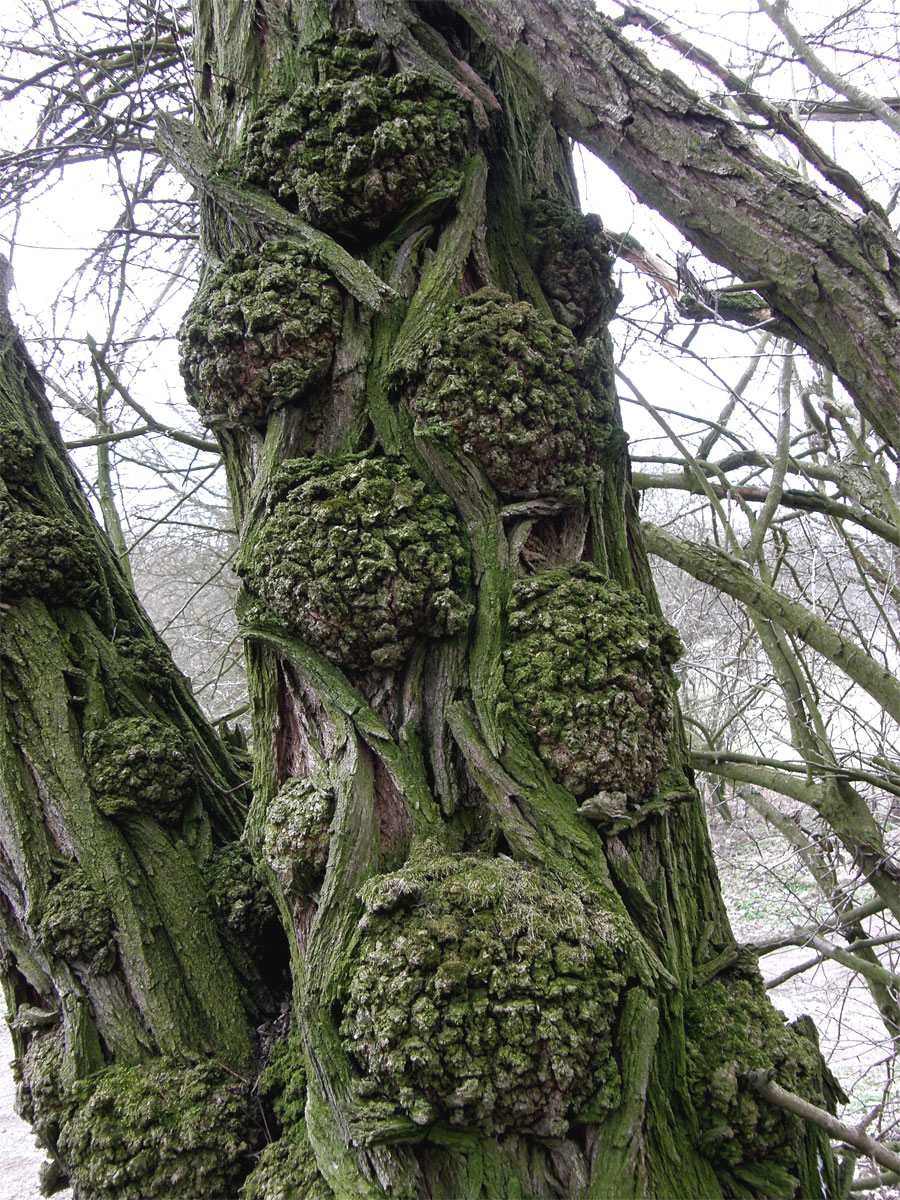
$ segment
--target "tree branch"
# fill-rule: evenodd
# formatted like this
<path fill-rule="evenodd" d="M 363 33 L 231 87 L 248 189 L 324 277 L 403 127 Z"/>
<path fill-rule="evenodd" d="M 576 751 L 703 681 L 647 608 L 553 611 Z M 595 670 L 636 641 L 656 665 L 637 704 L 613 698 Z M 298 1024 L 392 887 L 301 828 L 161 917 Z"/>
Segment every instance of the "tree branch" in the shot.
<path fill-rule="evenodd" d="M 834 1140 L 844 1142 L 858 1149 L 891 1171 L 900 1172 L 900 1155 L 868 1136 L 862 1129 L 844 1124 L 828 1112 L 785 1090 L 771 1080 L 769 1071 L 749 1073 L 746 1078 L 755 1091 L 771 1103 L 824 1130 Z"/>
<path fill-rule="evenodd" d="M 814 612 L 759 580 L 746 566 L 730 555 L 712 546 L 691 543 L 646 521 L 642 526 L 649 552 L 679 567 L 700 581 L 711 585 L 797 637 L 837 666 L 864 689 L 896 720 L 900 720 L 900 684 L 893 675 L 860 647 L 842 636 Z"/>
<path fill-rule="evenodd" d="M 767 281 L 758 288 L 771 309 L 791 324 L 791 338 L 839 375 L 859 408 L 892 447 L 900 448 L 900 358 L 897 354 L 897 328 L 900 323 L 900 244 L 883 217 L 870 212 L 857 220 L 795 172 L 762 154 L 740 127 L 666 71 L 660 71 L 585 0 L 450 0 L 449 4 L 504 54 L 511 67 L 543 98 L 556 125 L 605 161 L 642 200 L 670 220 L 699 250 L 743 279 Z"/>

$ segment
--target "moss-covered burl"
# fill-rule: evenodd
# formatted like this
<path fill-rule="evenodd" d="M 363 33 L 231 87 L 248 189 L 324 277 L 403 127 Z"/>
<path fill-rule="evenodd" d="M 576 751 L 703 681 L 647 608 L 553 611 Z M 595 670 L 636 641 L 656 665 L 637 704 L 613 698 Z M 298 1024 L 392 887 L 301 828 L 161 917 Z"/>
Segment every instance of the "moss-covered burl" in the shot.
<path fill-rule="evenodd" d="M 271 482 L 266 515 L 253 542 L 243 547 L 236 567 L 249 590 L 329 659 L 350 666 L 398 666 L 419 635 L 444 636 L 464 628 L 473 610 L 465 597 L 470 578 L 469 553 L 460 524 L 446 498 L 430 493 L 420 479 L 400 460 L 362 456 L 289 461 L 281 467 Z"/>
<path fill-rule="evenodd" d="M 496 1133 L 514 1129 L 561 1137 L 571 1122 L 595 1119 L 618 1101 L 619 1074 L 611 1043 L 617 1002 L 629 960 L 627 932 L 594 895 L 577 896 L 547 873 L 504 858 L 441 854 L 425 846 L 399 872 L 374 878 L 364 887 L 361 941 L 341 1028 L 349 1054 L 361 1068 L 360 1090 L 396 1102 L 417 1124 L 427 1125 L 439 1119 Z"/>
<path fill-rule="evenodd" d="M 92 795 L 97 807 L 107 816 L 113 817 L 135 813 L 144 813 L 164 823 L 175 823 L 180 819 L 196 791 L 196 770 L 187 745 L 175 729 L 151 718 L 128 718 L 112 720 L 104 729 L 91 732 L 85 735 L 85 755 L 90 768 Z"/>
<path fill-rule="evenodd" d="M 287 405 L 299 405 L 310 398 L 326 381 L 333 362 L 335 342 L 340 328 L 343 299 L 334 280 L 313 265 L 308 254 L 287 242 L 266 241 L 256 253 L 235 253 L 205 281 L 187 312 L 180 331 L 181 369 L 187 396 L 208 426 L 263 425 L 271 413 Z"/>
<path fill-rule="evenodd" d="M 420 373 L 408 382 L 410 402 L 418 427 L 452 432 L 463 452 L 477 460 L 497 492 L 506 497 L 552 496 L 597 480 L 597 461 L 609 437 L 609 417 L 591 384 L 595 366 L 565 328 L 540 314 L 534 305 L 489 287 L 456 302 L 425 348 Z"/>
<path fill-rule="evenodd" d="M 456 91 L 416 71 L 396 71 L 374 41 L 357 31 L 335 38 L 324 38 L 314 46 L 316 82 L 285 93 L 277 91 L 265 98 L 250 123 L 234 164 L 247 181 L 267 189 L 288 209 L 297 212 L 318 227 L 354 240 L 369 239 L 432 192 L 452 190 L 470 133 L 466 107 Z"/>
<path fill-rule="evenodd" d="M 516 711 L 536 740 L 539 753 L 558 779 L 579 798 L 592 789 L 620 792 L 635 800 L 651 794 L 657 775 L 668 755 L 674 720 L 671 667 L 681 650 L 675 629 L 650 613 L 641 595 L 604 578 L 596 568 L 583 562 L 570 570 L 552 570 L 514 584 L 508 608 L 509 644 L 503 654 L 506 684 Z"/>
<path fill-rule="evenodd" d="M 157 1060 L 133 1066 L 117 1065 L 72 1085 L 62 1078 L 62 1029 L 36 1034 L 24 1057 L 22 1085 L 19 1090 L 19 1109 L 69 1166 L 77 1195 L 92 1200 L 170 1200 L 174 1197 L 233 1197 L 262 1138 L 245 1082 L 216 1064 L 187 1065 L 179 1060 Z"/>

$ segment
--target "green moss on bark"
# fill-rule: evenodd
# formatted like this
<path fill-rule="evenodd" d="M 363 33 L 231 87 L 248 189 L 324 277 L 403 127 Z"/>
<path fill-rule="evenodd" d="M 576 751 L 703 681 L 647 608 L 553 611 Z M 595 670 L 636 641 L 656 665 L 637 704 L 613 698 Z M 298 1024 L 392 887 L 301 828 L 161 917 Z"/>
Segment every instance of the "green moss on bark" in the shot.
<path fill-rule="evenodd" d="M 240 1200 L 332 1200 L 335 1194 L 319 1172 L 303 1123 L 265 1147 L 254 1170 L 245 1182 L 240 1193 Z"/>
<path fill-rule="evenodd" d="M 532 266 L 557 320 L 576 334 L 589 324 L 610 318 L 622 294 L 610 278 L 615 258 L 599 217 L 594 214 L 582 214 L 560 200 L 542 199 L 526 205 L 526 249 Z"/>
<path fill-rule="evenodd" d="M 38 940 L 53 954 L 70 964 L 84 964 L 98 974 L 111 969 L 115 961 L 117 950 L 114 934 L 113 917 L 111 911 L 92 887 L 85 872 L 78 866 L 65 871 L 49 891 L 41 906 L 41 914 L 37 929 Z"/>
<path fill-rule="evenodd" d="M 591 389 L 596 368 L 590 355 L 583 354 L 566 328 L 542 316 L 534 306 L 489 287 L 454 303 L 443 327 L 426 345 L 419 374 L 408 382 L 411 407 L 419 428 L 445 429 L 455 437 L 464 452 L 478 460 L 496 491 L 507 498 L 554 495 L 595 481 L 598 460 L 609 438 L 608 412 Z"/>
<path fill-rule="evenodd" d="M 82 608 L 89 607 L 99 594 L 98 578 L 101 570 L 95 545 L 89 537 L 72 525 L 57 518 L 24 511 L 15 511 L 5 504 L 0 507 L 0 576 L 3 582 L 3 601 L 8 604 L 31 598 L 52 605 L 69 605 Z"/>
<path fill-rule="evenodd" d="M 0 478 L 5 486 L 12 490 L 29 486 L 36 480 L 40 458 L 42 451 L 38 443 L 21 423 L 13 420 L 1 420 L 0 425 Z"/>
<path fill-rule="evenodd" d="M 111 817 L 143 812 L 164 823 L 177 823 L 196 793 L 197 783 L 196 769 L 187 746 L 175 728 L 149 718 L 122 718 L 111 722 L 102 730 L 88 733 L 84 740 L 93 798 L 101 812 Z"/>
<path fill-rule="evenodd" d="M 208 425 L 262 425 L 273 411 L 286 405 L 299 405 L 316 392 L 329 377 L 341 321 L 343 300 L 335 281 L 312 265 L 309 255 L 290 243 L 272 240 L 255 253 L 235 253 L 204 283 L 191 305 L 180 330 L 181 370 L 188 398 Z"/>
<path fill-rule="evenodd" d="M 430 193 L 446 193 L 459 179 L 459 168 L 469 141 L 469 119 L 459 94 L 416 72 L 389 73 L 373 40 L 357 30 L 334 38 L 323 39 L 309 49 L 316 68 L 317 84 L 266 98 L 251 121 L 237 158 L 236 168 L 247 181 L 267 189 L 286 207 L 319 228 L 363 241 L 379 234 Z"/>
<path fill-rule="evenodd" d="M 536 741 L 539 754 L 560 781 L 579 798 L 592 789 L 620 792 L 635 800 L 652 794 L 657 775 L 667 758 L 674 721 L 672 665 L 681 649 L 673 628 L 650 613 L 641 595 L 604 578 L 596 568 L 584 562 L 569 570 L 554 569 L 516 583 L 510 596 L 508 615 L 510 642 L 504 654 L 505 681 L 516 711 Z"/>
<path fill-rule="evenodd" d="M 305 1056 L 299 1034 L 293 1027 L 289 1035 L 274 1044 L 266 1067 L 259 1077 L 257 1089 L 259 1099 L 272 1113 L 281 1129 L 281 1136 L 265 1147 L 257 1165 L 246 1181 L 240 1193 L 240 1200 L 330 1200 L 335 1194 L 320 1174 L 307 1136 L 305 1118 L 307 1076 Z"/>
<path fill-rule="evenodd" d="M 740 1174 L 760 1163 L 796 1170 L 804 1132 L 803 1122 L 762 1099 L 744 1079 L 748 1072 L 774 1068 L 774 1080 L 784 1088 L 822 1106 L 824 1102 L 820 1093 L 821 1059 L 815 1042 L 794 1032 L 768 1001 L 760 979 L 730 977 L 719 977 L 686 998 L 684 1013 L 689 1091 L 700 1118 L 701 1132 L 700 1147 L 716 1168 Z"/>
<path fill-rule="evenodd" d="M 248 850 L 242 844 L 232 844 L 214 852 L 203 871 L 208 893 L 218 925 L 228 930 L 252 956 L 262 944 L 269 929 L 278 919 L 277 909 L 261 870 L 252 860 Z"/>
<path fill-rule="evenodd" d="M 294 460 L 285 464 L 274 477 L 268 501 L 268 514 L 254 538 L 243 549 L 236 568 L 250 590 L 330 660 L 349 666 L 396 667 L 423 633 L 439 637 L 457 632 L 468 623 L 473 609 L 462 598 L 470 579 L 469 552 L 450 502 L 430 493 L 402 461 L 351 456 L 333 459 Z"/>
<path fill-rule="evenodd" d="M 335 799 L 333 792 L 320 789 L 310 778 L 294 778 L 286 781 L 267 810 L 263 852 L 266 861 L 278 878 L 286 893 L 302 897 L 316 889 L 323 879 L 328 857 L 331 821 L 334 813 Z"/>
<path fill-rule="evenodd" d="M 65 1048 L 65 1041 L 62 1023 L 52 1028 L 35 1033 L 31 1038 L 23 1056 L 14 1063 L 19 1077 L 15 1105 L 17 1114 L 33 1126 L 35 1134 L 48 1149 L 55 1147 L 64 1093 L 62 1077 Z"/>
<path fill-rule="evenodd" d="M 365 912 L 360 926 L 361 940 L 341 1024 L 345 1047 L 361 1071 L 360 1092 L 394 1102 L 416 1123 L 425 1125 L 441 1119 L 490 1134 L 513 1130 L 563 1137 L 572 1121 L 595 1119 L 619 1101 L 619 1071 L 612 1051 L 616 1005 L 625 982 L 629 946 L 616 921 L 595 897 L 580 896 L 547 873 L 503 858 L 433 854 L 424 850 L 401 871 L 371 879 L 361 893 Z"/>
<path fill-rule="evenodd" d="M 170 1059 L 136 1066 L 116 1066 L 76 1083 L 64 1106 L 58 1140 L 59 1154 L 69 1167 L 77 1193 L 96 1200 L 194 1200 L 198 1197 L 235 1196 L 259 1141 L 249 1084 L 209 1063 L 188 1067 Z"/>

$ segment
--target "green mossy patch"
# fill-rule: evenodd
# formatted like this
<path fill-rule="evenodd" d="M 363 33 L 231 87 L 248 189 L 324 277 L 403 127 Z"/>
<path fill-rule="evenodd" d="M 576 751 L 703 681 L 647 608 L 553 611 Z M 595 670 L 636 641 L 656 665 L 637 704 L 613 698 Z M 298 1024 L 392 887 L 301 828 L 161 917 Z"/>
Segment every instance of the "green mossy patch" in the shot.
<path fill-rule="evenodd" d="M 502 496 L 524 498 L 557 494 L 593 483 L 598 475 L 598 461 L 610 436 L 609 416 L 593 387 L 596 365 L 578 347 L 571 333 L 526 302 L 515 302 L 509 295 L 494 288 L 485 288 L 453 304 L 443 328 L 427 343 L 418 375 L 408 381 L 411 408 L 419 430 L 446 431 L 455 437 L 464 452 L 479 461 L 492 485 Z"/>
<path fill-rule="evenodd" d="M 262 425 L 278 407 L 302 404 L 326 382 L 331 368 L 342 318 L 343 300 L 335 281 L 313 265 L 308 254 L 286 241 L 269 241 L 254 253 L 235 253 L 202 286 L 188 310 L 179 333 L 181 370 L 188 399 L 208 425 Z"/>
<path fill-rule="evenodd" d="M 246 1181 L 240 1194 L 240 1200 L 331 1200 L 334 1194 L 319 1172 L 307 1135 L 304 1116 L 306 1101 L 306 1064 L 301 1038 L 293 1026 L 290 1035 L 275 1043 L 266 1066 L 258 1081 L 257 1090 L 260 1101 L 272 1112 L 282 1130 L 280 1138 L 266 1146 L 256 1167 Z"/>
<path fill-rule="evenodd" d="M 239 1194 L 240 1200 L 332 1200 L 335 1193 L 320 1174 L 303 1123 L 296 1127 L 265 1147 L 255 1168 L 245 1182 Z"/>
<path fill-rule="evenodd" d="M 23 425 L 15 421 L 3 420 L 0 424 L 0 478 L 3 484 L 11 490 L 28 486 L 34 483 L 37 477 L 41 451 L 39 443 Z"/>
<path fill-rule="evenodd" d="M 90 606 L 99 594 L 98 580 L 101 570 L 96 547 L 92 539 L 70 524 L 53 517 L 12 509 L 6 504 L 0 506 L 0 575 L 3 603 L 11 604 L 26 599 L 37 599 L 49 605 L 69 605 L 82 608 Z"/>
<path fill-rule="evenodd" d="M 653 794 L 657 774 L 666 761 L 674 724 L 671 667 L 681 651 L 676 631 L 650 613 L 642 596 L 604 578 L 594 566 L 582 562 L 570 570 L 555 569 L 515 583 L 508 607 L 510 644 L 504 652 L 505 681 L 515 710 L 536 741 L 539 754 L 559 781 L 579 798 L 591 790 L 620 791 L 633 800 Z"/>
<path fill-rule="evenodd" d="M 306 1101 L 307 1075 L 306 1062 L 301 1036 L 293 1024 L 288 1035 L 284 1036 L 273 1045 L 266 1065 L 259 1078 L 257 1089 L 261 1101 L 271 1109 L 283 1129 L 290 1129 L 304 1120 Z"/>
<path fill-rule="evenodd" d="M 72 867 L 64 872 L 60 878 L 50 889 L 40 907 L 40 918 L 37 928 L 37 937 L 49 952 L 70 964 L 85 964 L 95 973 L 104 973 L 112 968 L 117 954 L 112 913 L 91 885 L 85 872 L 79 867 Z"/>
<path fill-rule="evenodd" d="M 268 929 L 279 920 L 278 911 L 261 871 L 252 860 L 246 847 L 237 842 L 215 851 L 202 870 L 217 923 L 231 932 L 241 946 L 245 947 L 252 956 L 264 942 Z"/>
<path fill-rule="evenodd" d="M 802 1121 L 762 1099 L 742 1077 L 749 1072 L 775 1068 L 774 1080 L 784 1088 L 820 1105 L 821 1058 L 815 1042 L 792 1031 L 767 999 L 760 977 L 754 980 L 730 976 L 719 977 L 687 997 L 684 1010 L 688 1088 L 701 1122 L 701 1148 L 717 1168 L 739 1173 L 753 1163 L 774 1164 L 795 1171 L 804 1131 Z"/>
<path fill-rule="evenodd" d="M 196 793 L 198 780 L 195 767 L 186 743 L 176 729 L 150 718 L 121 718 L 110 722 L 104 729 L 86 734 L 84 741 L 93 798 L 100 811 L 110 817 L 140 813 L 147 814 L 164 823 L 177 823 Z"/>
<path fill-rule="evenodd" d="M 618 1068 L 613 1053 L 613 1025 L 629 957 L 627 937 L 599 900 L 563 886 L 547 872 L 502 858 L 432 853 L 426 847 L 399 872 L 372 878 L 362 891 L 361 939 L 340 1028 L 347 1052 L 360 1068 L 360 1092 L 394 1102 L 418 1125 L 443 1119 L 455 1126 L 474 1126 L 486 1134 L 515 1130 L 563 1137 L 572 1121 L 592 1120 L 617 1105 L 620 1089 Z"/>
<path fill-rule="evenodd" d="M 256 535 L 243 548 L 236 568 L 250 591 L 301 634 L 313 647 L 334 661 L 349 666 L 397 667 L 421 634 L 439 637 L 456 633 L 469 622 L 473 608 L 461 598 L 470 580 L 469 553 L 459 522 L 446 498 L 429 493 L 420 479 L 400 460 L 352 456 L 289 461 L 274 475 L 267 504 L 268 513 Z"/>
<path fill-rule="evenodd" d="M 287 779 L 267 810 L 263 852 L 265 860 L 276 875 L 287 895 L 305 896 L 318 887 L 324 877 L 330 842 L 330 826 L 335 807 L 334 792 L 320 789 L 309 777 Z"/>
<path fill-rule="evenodd" d="M 14 1064 L 19 1077 L 16 1095 L 15 1110 L 20 1117 L 31 1125 L 43 1145 L 50 1149 L 55 1146 L 64 1094 L 62 1078 L 65 1047 L 63 1027 L 61 1023 L 52 1028 L 35 1033 L 31 1038 L 23 1056 Z"/>
<path fill-rule="evenodd" d="M 116 1066 L 76 1083 L 65 1105 L 58 1138 L 59 1155 L 68 1164 L 77 1194 L 96 1200 L 193 1200 L 236 1195 L 259 1141 L 250 1086 L 213 1063 L 190 1066 L 169 1059 L 136 1066 Z"/>
<path fill-rule="evenodd" d="M 615 258 L 599 217 L 594 214 L 582 214 L 560 200 L 540 199 L 525 206 L 526 225 L 526 249 L 532 266 L 557 320 L 576 333 L 595 320 L 609 320 L 622 294 L 610 278 Z"/>
<path fill-rule="evenodd" d="M 118 656 L 119 668 L 131 684 L 149 692 L 156 692 L 169 686 L 180 674 L 165 643 L 158 637 L 124 620 L 117 620 L 115 627 L 113 644 Z"/>
<path fill-rule="evenodd" d="M 250 124 L 234 165 L 244 180 L 266 189 L 286 207 L 319 228 L 361 241 L 374 237 L 433 192 L 444 194 L 457 182 L 470 137 L 470 123 L 461 95 L 416 72 L 385 73 L 386 65 L 372 39 L 355 31 L 333 38 L 324 39 L 306 48 L 319 76 L 316 86 L 302 86 L 289 95 L 277 92 L 264 100 Z"/>

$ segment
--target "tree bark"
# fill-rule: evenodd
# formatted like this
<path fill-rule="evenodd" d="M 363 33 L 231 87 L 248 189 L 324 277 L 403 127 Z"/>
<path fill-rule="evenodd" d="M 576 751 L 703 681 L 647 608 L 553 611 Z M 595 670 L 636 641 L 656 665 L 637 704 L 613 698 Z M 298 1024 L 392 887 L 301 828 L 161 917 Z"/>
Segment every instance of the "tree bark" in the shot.
<path fill-rule="evenodd" d="M 788 336 L 839 376 L 861 412 L 894 450 L 900 449 L 900 355 L 896 352 L 900 319 L 900 245 L 882 214 L 856 215 L 840 207 L 794 171 L 761 154 L 746 135 L 720 111 L 698 97 L 669 71 L 660 71 L 609 21 L 583 0 L 450 0 L 450 4 L 504 54 L 524 85 L 541 98 L 559 127 L 606 162 L 644 203 L 660 212 L 706 255 L 746 281 L 762 281 L 757 290 L 793 331 Z M 382 19 L 382 5 L 360 6 L 372 24 Z"/>
<path fill-rule="evenodd" d="M 779 1061 L 790 1089 L 821 1094 L 817 1052 L 773 1014 L 753 962 L 703 970 L 732 940 L 672 698 L 673 635 L 662 622 L 626 481 L 627 469 L 606 324 L 615 304 L 610 251 L 596 222 L 580 217 L 562 113 L 446 6 L 301 4 L 260 14 L 233 0 L 197 0 L 196 59 L 203 145 L 169 126 L 163 141 L 200 192 L 209 269 L 181 333 L 187 392 L 221 442 L 241 536 L 239 615 L 247 646 L 254 729 L 254 797 L 247 832 L 278 896 L 292 951 L 294 1036 L 283 1051 L 307 1087 L 245 1187 L 249 1198 L 315 1175 L 307 1193 L 347 1196 L 821 1196 L 823 1186 L 802 1125 L 757 1105 L 741 1079 L 758 1057 Z M 355 282 L 373 276 L 391 288 L 368 303 Z"/>
<path fill-rule="evenodd" d="M 229 845 L 241 835 L 248 766 L 239 766 L 208 724 L 125 579 L 111 545 L 96 525 L 65 454 L 39 377 L 3 306 L 0 315 L 0 437 L 3 449 L 0 519 L 3 534 L 2 725 L 0 756 L 0 962 L 20 1076 L 19 1102 L 56 1164 L 48 1177 L 70 1173 L 78 1196 L 185 1194 L 205 1181 L 226 1191 L 243 1177 L 254 1136 L 248 1087 L 236 1081 L 256 1064 L 254 1026 L 263 1018 L 267 989 L 252 956 L 229 927 L 235 882 L 254 871 Z M 151 1161 L 126 1117 L 113 1139 L 87 1136 L 113 1093 L 123 1108 L 135 1097 L 154 1107 L 158 1153 Z M 186 1078 L 194 1090 L 195 1142 L 188 1150 L 172 1134 L 174 1096 Z M 284 944 L 273 915 L 265 929 L 271 951 Z M 226 1110 L 244 1092 L 237 1120 Z"/>

